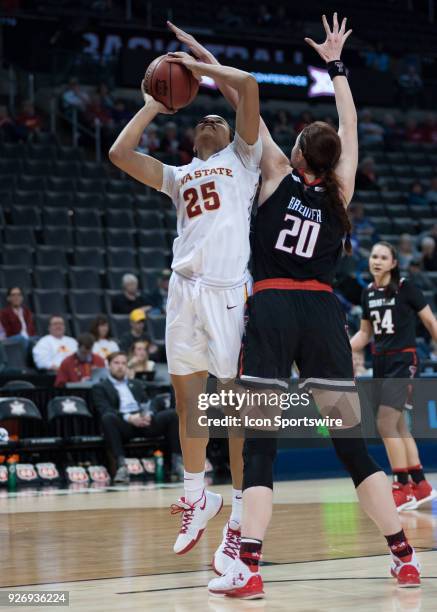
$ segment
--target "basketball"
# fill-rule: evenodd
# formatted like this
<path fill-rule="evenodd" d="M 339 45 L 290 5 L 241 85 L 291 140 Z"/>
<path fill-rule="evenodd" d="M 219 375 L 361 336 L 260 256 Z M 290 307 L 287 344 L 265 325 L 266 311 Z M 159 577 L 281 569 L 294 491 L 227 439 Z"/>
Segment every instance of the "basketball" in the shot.
<path fill-rule="evenodd" d="M 145 74 L 144 83 L 145 91 L 155 99 L 163 104 L 170 110 L 178 110 L 190 104 L 197 94 L 199 87 L 199 82 L 185 66 L 175 63 L 168 62 L 168 55 L 162 55 L 155 59 L 149 66 Z"/>

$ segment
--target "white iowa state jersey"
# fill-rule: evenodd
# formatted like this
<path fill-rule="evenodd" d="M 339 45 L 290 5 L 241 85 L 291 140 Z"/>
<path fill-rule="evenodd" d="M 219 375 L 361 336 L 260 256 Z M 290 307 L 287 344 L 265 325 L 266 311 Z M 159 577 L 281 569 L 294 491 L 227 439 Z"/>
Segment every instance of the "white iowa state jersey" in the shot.
<path fill-rule="evenodd" d="M 172 198 L 177 210 L 177 228 L 178 236 L 173 243 L 173 258 L 172 269 L 189 278 L 200 279 L 209 284 L 220 286 L 232 286 L 245 281 L 250 253 L 249 236 L 251 210 L 259 179 L 259 165 L 263 148 L 260 139 L 253 145 L 248 145 L 237 133 L 233 141 L 224 149 L 204 161 L 195 157 L 190 164 L 179 167 L 164 165 L 163 185 L 161 190 Z"/>

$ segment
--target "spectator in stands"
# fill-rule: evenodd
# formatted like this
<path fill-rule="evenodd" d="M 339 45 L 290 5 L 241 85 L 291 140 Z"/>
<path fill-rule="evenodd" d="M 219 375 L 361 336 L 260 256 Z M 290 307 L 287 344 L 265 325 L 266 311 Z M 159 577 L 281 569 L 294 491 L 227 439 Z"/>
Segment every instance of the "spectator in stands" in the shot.
<path fill-rule="evenodd" d="M 172 154 L 177 154 L 179 150 L 180 143 L 178 137 L 178 131 L 177 124 L 171 121 L 166 123 L 164 129 L 164 133 L 163 137 L 161 141 L 161 145 L 160 150 L 165 153 Z"/>
<path fill-rule="evenodd" d="M 109 450 L 115 459 L 117 467 L 114 482 L 127 483 L 129 479 L 123 444 L 131 438 L 141 436 L 148 437 L 165 436 L 166 453 L 164 455 L 168 467 L 175 472 L 179 472 L 181 464 L 177 413 L 172 409 L 166 409 L 156 412 L 153 400 L 149 401 L 144 385 L 138 380 L 128 380 L 127 355 L 122 352 L 115 352 L 108 357 L 109 367 L 109 375 L 107 379 L 95 385 L 92 389 L 92 396 L 94 404 L 101 418 L 104 437 Z"/>
<path fill-rule="evenodd" d="M 107 127 L 111 126 L 112 122 L 112 116 L 110 110 L 102 105 L 102 99 L 100 95 L 94 92 L 90 98 L 89 102 L 86 107 L 85 115 L 87 122 L 93 126 L 96 119 L 98 119 L 103 127 Z"/>
<path fill-rule="evenodd" d="M 407 119 L 405 124 L 406 128 L 405 133 L 405 138 L 408 142 L 412 142 L 421 143 L 425 141 L 424 133 L 422 128 L 418 124 L 417 120 L 411 117 Z"/>
<path fill-rule="evenodd" d="M 112 118 L 114 129 L 120 129 L 132 118 L 132 114 L 126 107 L 125 101 L 121 99 L 117 99 L 114 103 L 114 105 L 110 110 Z"/>
<path fill-rule="evenodd" d="M 421 263 L 420 256 L 411 260 L 408 267 L 408 277 L 419 289 L 423 291 L 427 291 L 434 290 L 434 285 L 432 281 L 426 273 L 424 273 L 421 267 Z"/>
<path fill-rule="evenodd" d="M 28 307 L 24 305 L 24 298 L 22 289 L 16 285 L 7 289 L 7 293 L 6 298 L 8 305 L 0 311 L 0 322 L 7 338 L 16 338 L 21 340 L 25 346 L 28 346 L 29 340 L 36 339 L 36 332 L 32 313 Z"/>
<path fill-rule="evenodd" d="M 425 196 L 427 203 L 432 204 L 437 204 L 437 176 L 434 176 L 431 180 L 429 189 L 426 193 Z"/>
<path fill-rule="evenodd" d="M 94 343 L 92 347 L 92 352 L 100 356 L 105 362 L 111 353 L 119 351 L 119 346 L 111 337 L 111 332 L 108 319 L 105 315 L 101 314 L 95 318 L 90 327 L 90 332 L 94 339 Z"/>
<path fill-rule="evenodd" d="M 307 111 L 305 111 L 301 113 L 301 114 L 298 121 L 294 127 L 295 133 L 298 134 L 308 125 L 309 125 L 315 121 L 314 117 L 311 112 Z"/>
<path fill-rule="evenodd" d="M 375 145 L 382 144 L 384 140 L 384 128 L 374 120 L 372 114 L 369 110 L 366 110 L 362 113 L 358 128 L 360 144 L 363 146 Z"/>
<path fill-rule="evenodd" d="M 137 308 L 131 312 L 129 317 L 130 327 L 130 331 L 123 334 L 119 340 L 119 345 L 122 351 L 128 353 L 131 349 L 135 341 L 140 340 L 150 343 L 150 338 L 148 334 L 145 330 L 145 324 L 147 319 L 147 315 L 142 308 Z"/>
<path fill-rule="evenodd" d="M 285 110 L 281 109 L 276 114 L 274 120 L 274 126 L 273 130 L 274 136 L 280 140 L 282 139 L 287 140 L 294 139 L 296 135 L 293 128 L 290 115 Z"/>
<path fill-rule="evenodd" d="M 16 142 L 19 138 L 16 124 L 9 114 L 6 105 L 0 105 L 0 138 L 6 142 Z"/>
<path fill-rule="evenodd" d="M 401 271 L 406 271 L 411 262 L 419 256 L 415 249 L 413 239 L 411 235 L 407 233 L 405 233 L 400 236 L 398 246 L 398 259 L 399 267 Z"/>
<path fill-rule="evenodd" d="M 105 83 L 101 83 L 96 87 L 96 92 L 100 99 L 102 107 L 110 112 L 111 112 L 115 105 L 115 102 L 110 92 L 108 85 Z"/>
<path fill-rule="evenodd" d="M 419 181 L 414 181 L 411 186 L 408 197 L 408 204 L 411 206 L 422 206 L 427 204 L 427 200 L 422 183 Z"/>
<path fill-rule="evenodd" d="M 375 227 L 371 221 L 366 217 L 364 207 L 361 203 L 357 202 L 350 206 L 349 210 L 353 229 L 352 234 L 359 244 L 360 244 L 363 238 L 370 238 L 374 243 L 378 238 Z"/>
<path fill-rule="evenodd" d="M 194 152 L 194 130 L 191 126 L 185 129 L 179 148 L 179 152 L 181 156 L 181 163 L 182 165 L 190 163 L 192 161 Z"/>
<path fill-rule="evenodd" d="M 62 96 L 62 102 L 64 107 L 66 111 L 71 111 L 74 107 L 80 112 L 85 113 L 86 108 L 90 101 L 90 98 L 88 94 L 81 86 L 77 78 L 71 78 L 67 87 Z"/>
<path fill-rule="evenodd" d="M 37 114 L 34 106 L 29 99 L 23 102 L 20 114 L 16 118 L 17 125 L 22 135 L 22 139 L 26 141 L 35 137 L 41 132 L 43 124 L 41 115 Z"/>
<path fill-rule="evenodd" d="M 437 259 L 436 242 L 434 238 L 430 236 L 424 237 L 421 243 L 422 263 L 423 269 L 427 271 L 437 271 Z"/>
<path fill-rule="evenodd" d="M 356 176 L 356 181 L 355 185 L 357 190 L 379 190 L 379 186 L 376 172 L 375 163 L 374 159 L 370 156 L 366 156 L 359 165 Z"/>
<path fill-rule="evenodd" d="M 62 316 L 58 315 L 51 315 L 49 322 L 48 335 L 42 337 L 33 348 L 33 357 L 36 367 L 40 369 L 57 371 L 63 360 L 77 350 L 77 341 L 73 338 L 65 335 L 65 322 Z"/>
<path fill-rule="evenodd" d="M 105 368 L 105 361 L 98 355 L 93 353 L 92 349 L 94 342 L 94 337 L 88 333 L 83 333 L 78 336 L 77 341 L 78 346 L 77 351 L 63 360 L 57 372 L 55 383 L 55 387 L 62 387 L 69 383 L 73 383 L 89 381 L 93 370 L 97 368 Z"/>
<path fill-rule="evenodd" d="M 366 368 L 365 363 L 365 354 L 363 349 L 359 351 L 353 351 L 352 358 L 353 356 L 353 365 L 354 373 L 356 377 L 368 376 L 372 376 L 373 369 Z"/>
<path fill-rule="evenodd" d="M 383 125 L 384 129 L 384 141 L 385 147 L 389 150 L 395 150 L 405 139 L 405 129 L 396 119 L 394 115 L 390 113 L 386 113 L 384 117 Z"/>
<path fill-rule="evenodd" d="M 138 373 L 150 373 L 155 371 L 155 362 L 149 359 L 148 346 L 148 341 L 139 340 L 134 342 L 128 354 L 128 377 L 132 379 Z"/>
<path fill-rule="evenodd" d="M 423 128 L 424 138 L 426 142 L 433 143 L 437 143 L 437 122 L 435 114 L 429 113 L 426 118 Z"/>
<path fill-rule="evenodd" d="M 390 57 L 384 50 L 382 42 L 378 42 L 377 46 L 372 48 L 368 51 L 364 52 L 364 56 L 366 60 L 366 66 L 375 70 L 382 72 L 388 72 L 390 68 Z"/>
<path fill-rule="evenodd" d="M 419 106 L 423 98 L 423 81 L 415 65 L 409 64 L 399 76 L 398 83 L 400 89 L 401 101 L 404 110 Z"/>
<path fill-rule="evenodd" d="M 139 147 L 140 151 L 147 154 L 152 154 L 157 151 L 161 150 L 161 141 L 158 132 L 158 128 L 156 124 L 152 123 L 145 129 L 142 135 L 140 140 Z"/>
<path fill-rule="evenodd" d="M 153 299 L 150 295 L 142 294 L 139 290 L 139 285 L 138 278 L 132 274 L 125 274 L 122 278 L 122 293 L 116 296 L 112 300 L 112 310 L 114 314 L 130 314 L 135 309 L 141 308 L 147 311 L 153 306 Z"/>

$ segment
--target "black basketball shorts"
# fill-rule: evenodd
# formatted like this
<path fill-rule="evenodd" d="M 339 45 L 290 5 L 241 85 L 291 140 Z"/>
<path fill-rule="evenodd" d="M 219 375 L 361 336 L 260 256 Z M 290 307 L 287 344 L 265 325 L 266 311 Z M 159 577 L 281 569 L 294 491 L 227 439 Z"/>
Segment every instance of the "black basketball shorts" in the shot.
<path fill-rule="evenodd" d="M 413 393 L 412 379 L 415 378 L 419 371 L 419 365 L 416 351 L 408 349 L 407 351 L 391 352 L 373 356 L 373 376 L 376 381 L 375 390 L 375 403 L 376 407 L 383 405 L 391 407 L 401 411 L 405 409 L 412 409 Z"/>
<path fill-rule="evenodd" d="M 328 286 L 326 290 L 319 290 L 317 281 L 305 281 L 305 286 L 314 286 L 312 290 L 268 288 L 256 291 L 258 283 L 255 284 L 254 293 L 249 299 L 247 307 L 248 317 L 239 360 L 239 378 L 242 383 L 265 383 L 278 388 L 285 386 L 283 381 L 290 378 L 292 366 L 295 362 L 300 374 L 301 388 L 330 388 L 334 390 L 355 390 L 351 348 L 347 332 L 345 316 L 338 300 Z M 298 287 L 303 283 L 295 282 Z"/>

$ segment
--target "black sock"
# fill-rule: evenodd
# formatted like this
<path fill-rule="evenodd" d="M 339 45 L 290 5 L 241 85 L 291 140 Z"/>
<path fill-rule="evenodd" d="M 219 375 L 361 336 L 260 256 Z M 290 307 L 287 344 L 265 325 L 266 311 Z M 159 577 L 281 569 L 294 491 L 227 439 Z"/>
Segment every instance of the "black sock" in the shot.
<path fill-rule="evenodd" d="M 262 541 L 257 539 L 249 538 L 245 538 L 241 537 L 240 553 L 240 557 L 241 561 L 247 565 L 252 572 L 257 572 L 259 567 L 259 562 L 261 558 Z"/>
<path fill-rule="evenodd" d="M 407 468 L 405 468 L 400 469 L 394 469 L 393 472 L 393 478 L 394 482 L 398 482 L 398 483 L 403 485 L 408 484 L 409 475 L 408 470 Z"/>
<path fill-rule="evenodd" d="M 392 553 L 396 556 L 402 559 L 404 557 L 412 554 L 413 550 L 409 544 L 403 529 L 401 531 L 395 534 L 386 536 L 387 543 Z"/>
<path fill-rule="evenodd" d="M 418 465 L 414 466 L 408 468 L 408 471 L 414 483 L 418 484 L 419 483 L 425 479 L 423 468 L 419 463 Z"/>

